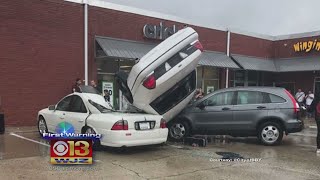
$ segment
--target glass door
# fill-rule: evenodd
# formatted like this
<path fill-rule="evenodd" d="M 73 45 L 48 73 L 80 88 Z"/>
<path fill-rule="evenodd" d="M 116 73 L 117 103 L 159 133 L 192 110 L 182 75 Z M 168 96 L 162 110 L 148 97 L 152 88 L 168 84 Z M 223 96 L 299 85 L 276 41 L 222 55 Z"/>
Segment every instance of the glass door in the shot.
<path fill-rule="evenodd" d="M 205 66 L 200 66 L 198 67 L 197 68 L 197 88 L 199 88 L 201 87 L 203 92 L 205 95 L 210 93 L 214 91 L 219 89 L 219 74 L 220 70 L 219 69 L 215 67 Z"/>
<path fill-rule="evenodd" d="M 98 74 L 97 79 L 98 77 L 98 85 L 100 92 L 101 90 L 102 95 L 105 95 L 104 90 L 107 89 L 109 93 L 111 106 L 112 104 L 115 109 L 120 109 L 124 105 L 123 100 L 124 99 L 121 94 L 118 84 L 116 82 L 115 77 L 115 73 L 116 73 L 120 70 L 124 71 L 127 73 L 129 73 L 132 67 L 135 63 L 135 61 L 126 59 L 114 58 L 110 58 L 106 57 L 104 58 L 97 58 L 96 61 L 97 68 Z"/>

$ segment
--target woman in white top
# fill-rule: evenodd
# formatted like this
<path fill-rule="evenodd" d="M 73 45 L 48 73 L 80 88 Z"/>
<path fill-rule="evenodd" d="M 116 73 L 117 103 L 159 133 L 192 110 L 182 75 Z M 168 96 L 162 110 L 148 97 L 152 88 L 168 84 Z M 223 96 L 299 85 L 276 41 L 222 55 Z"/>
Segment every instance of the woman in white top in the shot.
<path fill-rule="evenodd" d="M 311 105 L 314 99 L 314 95 L 310 90 L 305 98 L 306 100 L 307 115 L 308 118 L 312 118 L 312 110 L 310 109 L 310 105 Z"/>

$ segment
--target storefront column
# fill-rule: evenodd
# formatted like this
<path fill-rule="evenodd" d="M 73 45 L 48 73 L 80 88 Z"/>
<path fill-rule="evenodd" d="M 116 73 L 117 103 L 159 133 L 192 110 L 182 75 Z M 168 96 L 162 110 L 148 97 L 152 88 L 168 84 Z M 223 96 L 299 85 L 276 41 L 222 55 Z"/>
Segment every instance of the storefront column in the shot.
<path fill-rule="evenodd" d="M 228 29 L 227 34 L 227 55 L 229 58 L 230 54 L 230 32 Z M 230 87 L 228 86 L 229 84 L 229 68 L 226 68 L 226 75 L 225 84 L 225 88 L 226 88 Z"/>
<path fill-rule="evenodd" d="M 84 72 L 85 76 L 84 78 L 85 80 L 85 85 L 88 85 L 88 2 L 87 0 L 83 0 L 84 8 L 84 64 L 85 70 L 84 68 L 85 74 Z"/>
<path fill-rule="evenodd" d="M 224 88 L 229 86 L 227 85 L 226 84 L 226 83 L 229 84 L 227 81 L 226 74 L 226 69 L 224 68 L 219 68 L 220 83 L 220 88 Z"/>

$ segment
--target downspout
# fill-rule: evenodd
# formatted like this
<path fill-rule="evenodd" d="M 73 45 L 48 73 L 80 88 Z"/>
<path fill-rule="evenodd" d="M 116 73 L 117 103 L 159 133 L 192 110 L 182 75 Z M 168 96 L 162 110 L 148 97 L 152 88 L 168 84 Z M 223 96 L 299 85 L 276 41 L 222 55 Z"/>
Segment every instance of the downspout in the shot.
<path fill-rule="evenodd" d="M 227 56 L 230 57 L 230 32 L 231 31 L 227 30 Z M 224 87 L 228 88 L 229 80 L 229 68 L 226 68 L 226 86 Z"/>
<path fill-rule="evenodd" d="M 83 0 L 84 8 L 84 59 L 85 81 L 85 85 L 88 85 L 88 0 Z"/>

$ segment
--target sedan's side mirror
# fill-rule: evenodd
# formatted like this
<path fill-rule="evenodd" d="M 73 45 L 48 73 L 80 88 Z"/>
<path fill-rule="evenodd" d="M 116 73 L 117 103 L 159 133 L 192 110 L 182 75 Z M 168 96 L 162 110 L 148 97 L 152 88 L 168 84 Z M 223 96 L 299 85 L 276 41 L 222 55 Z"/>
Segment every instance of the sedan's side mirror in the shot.
<path fill-rule="evenodd" d="M 55 105 L 52 105 L 48 106 L 48 109 L 51 110 L 55 110 Z"/>

